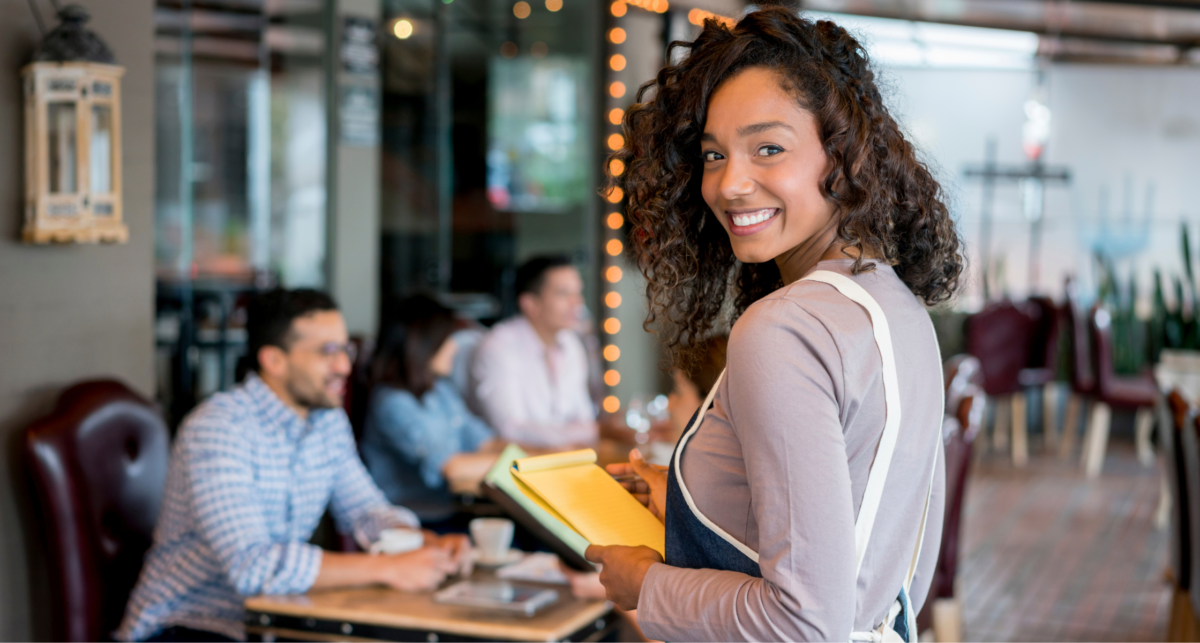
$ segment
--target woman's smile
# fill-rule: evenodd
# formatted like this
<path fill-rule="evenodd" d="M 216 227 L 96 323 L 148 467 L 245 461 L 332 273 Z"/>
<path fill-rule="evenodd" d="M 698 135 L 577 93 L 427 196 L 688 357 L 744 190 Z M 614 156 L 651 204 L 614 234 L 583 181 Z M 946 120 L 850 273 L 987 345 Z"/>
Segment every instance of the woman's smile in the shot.
<path fill-rule="evenodd" d="M 780 208 L 764 208 L 762 209 L 754 209 L 726 210 L 725 214 L 730 222 L 730 233 L 738 236 L 747 236 L 755 234 L 771 226 L 781 212 Z"/>

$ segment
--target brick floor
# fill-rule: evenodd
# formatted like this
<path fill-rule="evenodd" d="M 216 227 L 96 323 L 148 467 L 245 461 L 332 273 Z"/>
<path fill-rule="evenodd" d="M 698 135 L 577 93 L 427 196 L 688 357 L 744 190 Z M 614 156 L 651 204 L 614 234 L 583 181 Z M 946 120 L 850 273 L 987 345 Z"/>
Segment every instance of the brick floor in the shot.
<path fill-rule="evenodd" d="M 1026 470 L 1016 470 L 1008 459 L 994 452 L 984 455 L 974 465 L 964 512 L 964 537 L 958 590 L 963 599 L 964 637 L 969 641 L 1163 641 L 1170 608 L 1170 589 L 1163 577 L 1168 555 L 1167 532 L 1153 529 L 1152 520 L 1159 494 L 1159 470 L 1140 467 L 1130 444 L 1118 442 L 1111 445 L 1101 478 L 1085 481 L 1076 459 L 1066 463 L 1050 455 L 1034 454 Z"/>

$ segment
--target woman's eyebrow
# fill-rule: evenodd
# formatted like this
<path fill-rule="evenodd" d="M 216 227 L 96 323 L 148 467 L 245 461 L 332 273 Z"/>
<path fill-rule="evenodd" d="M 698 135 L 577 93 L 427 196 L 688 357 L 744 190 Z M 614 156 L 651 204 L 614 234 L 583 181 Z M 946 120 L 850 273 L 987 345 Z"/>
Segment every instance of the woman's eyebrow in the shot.
<path fill-rule="evenodd" d="M 781 121 L 769 121 L 748 125 L 738 128 L 738 132 L 739 136 L 746 136 L 759 133 L 774 128 L 782 128 L 794 131 L 792 127 L 786 123 Z"/>

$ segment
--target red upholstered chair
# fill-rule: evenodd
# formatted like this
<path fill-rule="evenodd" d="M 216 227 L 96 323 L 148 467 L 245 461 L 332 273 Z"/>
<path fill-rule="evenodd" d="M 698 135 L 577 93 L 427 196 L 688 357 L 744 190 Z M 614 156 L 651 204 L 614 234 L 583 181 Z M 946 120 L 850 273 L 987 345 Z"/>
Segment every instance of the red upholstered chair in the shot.
<path fill-rule="evenodd" d="M 1194 407 L 1186 403 L 1180 395 L 1172 395 L 1168 399 L 1173 411 L 1173 420 L 1180 425 L 1178 447 L 1183 465 L 1183 488 L 1179 504 L 1185 504 L 1187 539 L 1181 543 L 1187 553 L 1188 572 L 1187 577 L 1190 588 L 1190 580 L 1200 578 L 1200 525 L 1200 420 Z M 1197 617 L 1200 613 L 1200 592 L 1193 593 L 1189 590 L 1186 596 L 1181 597 L 1177 595 L 1172 607 L 1172 615 L 1167 640 L 1195 641 L 1200 639 L 1200 627 L 1197 623 Z"/>
<path fill-rule="evenodd" d="M 1062 312 L 1050 297 L 1030 297 L 1023 308 L 1032 318 L 1029 361 L 1018 375 L 1019 384 L 1025 388 L 1041 388 L 1043 404 L 1043 428 L 1047 447 L 1056 449 L 1059 433 L 1057 422 L 1057 411 L 1058 389 L 1055 383 L 1058 367 L 1059 340 Z"/>
<path fill-rule="evenodd" d="M 929 593 L 918 619 L 918 632 L 932 626 L 936 629 L 937 640 L 961 640 L 961 604 L 956 595 L 955 588 L 957 572 L 961 518 L 973 444 L 982 426 L 986 398 L 982 388 L 982 371 L 980 363 L 974 356 L 958 355 L 947 361 L 944 368 L 946 380 L 946 402 L 943 438 L 945 451 L 946 495 L 942 536 L 938 559 Z"/>
<path fill-rule="evenodd" d="M 1107 446 L 1112 409 L 1136 410 L 1135 434 L 1139 458 L 1146 466 L 1153 465 L 1154 457 L 1150 442 L 1150 433 L 1153 427 L 1153 409 L 1158 395 L 1157 386 L 1150 373 L 1134 376 L 1123 376 L 1115 374 L 1112 356 L 1111 319 L 1106 310 L 1099 308 L 1093 310 L 1090 319 L 1091 336 L 1095 360 L 1095 400 L 1084 441 L 1082 459 L 1087 477 L 1097 477 L 1101 470 Z"/>
<path fill-rule="evenodd" d="M 1190 583 L 1192 576 L 1192 556 L 1190 502 L 1184 444 L 1195 450 L 1197 442 L 1190 421 L 1195 412 L 1178 390 L 1173 390 L 1158 407 L 1163 416 L 1162 449 L 1164 455 L 1165 475 L 1172 501 L 1170 505 L 1170 567 L 1173 584 L 1173 597 L 1167 636 L 1167 641 L 1185 641 L 1200 640 L 1200 628 L 1191 604 Z M 1199 466 L 1196 453 L 1191 456 L 1193 468 Z M 1186 440 L 1183 433 L 1192 431 L 1193 435 Z"/>
<path fill-rule="evenodd" d="M 1033 330 L 1032 315 L 1008 300 L 991 303 L 965 321 L 966 352 L 978 359 L 981 366 L 983 389 L 989 398 L 997 400 L 996 415 L 993 430 L 993 445 L 1000 450 L 1007 448 L 1009 424 L 1012 432 L 1012 455 L 1015 466 L 1024 466 L 1028 459 L 1028 446 L 1025 397 L 1021 388 L 1020 374 L 1028 366 L 1030 340 Z"/>
<path fill-rule="evenodd" d="M 66 641 L 107 641 L 122 617 L 127 599 L 140 571 L 160 509 L 167 472 L 169 435 L 163 420 L 147 401 L 118 381 L 109 380 L 81 382 L 65 390 L 53 412 L 29 426 L 24 435 L 25 454 L 40 504 L 40 519 L 50 554 L 52 586 L 57 605 L 55 639 Z"/>
<path fill-rule="evenodd" d="M 1070 385 L 1071 391 L 1062 428 L 1059 450 L 1060 457 L 1065 458 L 1070 456 L 1075 446 L 1080 418 L 1095 392 L 1096 384 L 1094 365 L 1093 344 L 1089 327 L 1090 311 L 1083 306 L 1076 287 L 1069 280 L 1066 285 L 1066 304 L 1063 309 L 1070 345 Z"/>

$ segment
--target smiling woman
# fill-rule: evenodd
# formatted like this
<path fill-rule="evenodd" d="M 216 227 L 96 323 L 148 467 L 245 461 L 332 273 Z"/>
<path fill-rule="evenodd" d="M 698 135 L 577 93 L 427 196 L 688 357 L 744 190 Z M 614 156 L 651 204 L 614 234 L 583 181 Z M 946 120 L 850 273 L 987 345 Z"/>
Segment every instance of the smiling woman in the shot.
<path fill-rule="evenodd" d="M 757 251 L 743 258 L 736 249 L 759 247 L 758 239 L 742 244 L 723 211 L 756 208 L 758 204 L 726 197 L 727 207 L 715 201 L 717 183 L 748 179 L 738 166 L 753 159 L 753 167 L 800 186 L 807 212 L 821 202 L 836 211 L 835 234 L 858 260 L 864 253 L 891 266 L 916 295 L 931 306 L 951 296 L 962 270 L 959 239 L 937 184 L 884 105 L 863 47 L 835 23 L 805 21 L 783 9 L 752 12 L 734 29 L 710 20 L 694 43 L 674 43 L 688 54 L 679 64 L 666 67 L 639 89 L 636 103 L 624 116 L 626 146 L 611 155 L 627 168 L 621 176 L 609 176 L 609 185 L 621 187 L 628 196 L 633 255 L 648 277 L 649 323 L 661 322 L 666 347 L 678 367 L 696 358 L 687 338 L 700 339 L 733 320 L 722 318 L 727 296 L 733 295 L 735 318 L 755 301 L 784 284 L 778 265 Z M 739 130 L 722 131 L 713 118 L 730 108 L 754 111 L 757 118 L 738 122 Z M 871 270 L 871 261 L 856 260 L 853 272 Z M 793 222 L 785 238 L 803 237 Z M 710 211 L 728 230 L 711 224 Z M 739 92 L 752 92 L 753 100 L 740 100 Z M 777 137 L 787 134 L 791 146 L 783 146 Z M 731 293 L 727 287 L 731 276 L 739 287 Z"/>
<path fill-rule="evenodd" d="M 600 578 L 609 598 L 625 609 L 637 608 L 640 627 L 649 638 L 669 640 L 916 640 L 915 616 L 925 599 L 937 557 L 945 483 L 940 469 L 942 393 L 939 350 L 925 306 L 950 297 L 963 267 L 957 234 L 936 183 L 883 104 L 864 50 L 845 30 L 830 22 L 805 20 L 783 7 L 752 12 L 732 28 L 711 20 L 683 58 L 640 89 L 637 103 L 625 113 L 625 145 L 614 155 L 626 168 L 608 187 L 628 194 L 629 247 L 647 281 L 650 323 L 662 334 L 677 368 L 689 371 L 712 332 L 733 321 L 722 372 L 676 446 L 667 472 L 652 467 L 639 458 L 609 468 L 612 475 L 638 474 L 630 489 L 665 522 L 665 557 L 646 547 L 590 546 L 586 557 L 603 565 Z"/>

